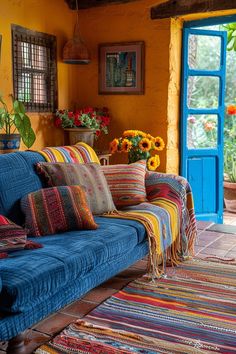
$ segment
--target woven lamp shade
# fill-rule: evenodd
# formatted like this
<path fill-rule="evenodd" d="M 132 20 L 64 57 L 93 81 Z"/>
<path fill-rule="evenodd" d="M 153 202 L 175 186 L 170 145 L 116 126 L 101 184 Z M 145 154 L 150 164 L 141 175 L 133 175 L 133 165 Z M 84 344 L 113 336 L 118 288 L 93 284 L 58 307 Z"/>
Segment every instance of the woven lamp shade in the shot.
<path fill-rule="evenodd" d="M 90 55 L 88 50 L 84 42 L 81 37 L 78 24 L 78 20 L 75 25 L 73 38 L 67 41 L 63 49 L 63 61 L 64 63 L 73 64 L 86 64 L 90 63 Z"/>

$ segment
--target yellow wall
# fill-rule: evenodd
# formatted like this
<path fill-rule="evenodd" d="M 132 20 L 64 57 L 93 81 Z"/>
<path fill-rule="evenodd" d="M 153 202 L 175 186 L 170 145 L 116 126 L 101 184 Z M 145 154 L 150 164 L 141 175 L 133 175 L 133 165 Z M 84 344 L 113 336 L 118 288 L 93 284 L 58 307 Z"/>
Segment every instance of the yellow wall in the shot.
<path fill-rule="evenodd" d="M 75 16 L 75 14 L 71 11 L 63 0 L 0 0 L 0 34 L 2 34 L 2 44 L 0 70 L 0 92 L 3 94 L 4 98 L 8 98 L 8 94 L 13 93 L 12 74 L 11 30 L 11 24 L 16 24 L 34 30 L 56 35 L 57 36 L 58 56 L 58 83 L 59 105 L 63 107 L 67 107 L 77 100 L 77 87 L 78 67 L 64 64 L 61 58 L 61 54 L 63 46 L 67 39 L 72 36 Z M 37 136 L 36 141 L 32 148 L 39 149 L 47 145 L 63 144 L 63 136 L 61 131 L 53 127 L 51 115 L 32 113 L 30 115 L 32 124 Z M 21 149 L 25 149 L 23 143 Z"/>
<path fill-rule="evenodd" d="M 92 62 L 87 66 L 81 66 L 79 69 L 78 82 L 78 101 L 81 106 L 88 105 L 103 106 L 107 106 L 110 110 L 112 117 L 111 125 L 109 131 L 109 137 L 99 139 L 98 146 L 104 148 L 108 148 L 108 142 L 115 137 L 119 137 L 124 129 L 137 129 L 146 131 L 155 135 L 161 135 L 167 143 L 167 105 L 169 74 L 169 54 L 170 32 L 170 20 L 154 21 L 150 19 L 150 8 L 153 4 L 153 0 L 142 0 L 126 4 L 110 5 L 105 7 L 93 8 L 82 12 L 82 16 L 80 16 L 80 26 L 82 34 L 86 39 L 86 43 L 90 50 L 92 55 Z M 125 42 L 143 40 L 145 44 L 145 95 L 98 95 L 98 44 L 103 43 Z M 122 154 L 117 154 L 112 158 L 112 162 L 117 162 L 126 161 L 127 157 Z M 166 150 L 161 153 L 161 165 L 160 169 L 164 170 L 166 166 Z"/>

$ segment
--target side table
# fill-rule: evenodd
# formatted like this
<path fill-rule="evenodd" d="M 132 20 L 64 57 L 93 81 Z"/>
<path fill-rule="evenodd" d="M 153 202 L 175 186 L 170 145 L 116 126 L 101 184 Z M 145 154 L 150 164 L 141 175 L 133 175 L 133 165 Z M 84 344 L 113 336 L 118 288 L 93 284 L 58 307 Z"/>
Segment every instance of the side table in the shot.
<path fill-rule="evenodd" d="M 109 165 L 109 159 L 111 155 L 112 154 L 108 151 L 96 151 L 96 153 L 98 157 L 101 164 L 102 165 Z"/>

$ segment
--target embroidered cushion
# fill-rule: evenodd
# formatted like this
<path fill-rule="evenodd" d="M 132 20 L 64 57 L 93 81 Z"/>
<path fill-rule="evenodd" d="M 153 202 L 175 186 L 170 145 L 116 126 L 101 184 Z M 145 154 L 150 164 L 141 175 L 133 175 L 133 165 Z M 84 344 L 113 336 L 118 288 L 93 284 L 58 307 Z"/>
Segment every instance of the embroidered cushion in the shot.
<path fill-rule="evenodd" d="M 56 187 L 40 189 L 39 191 L 33 192 L 25 196 L 21 200 L 21 207 L 26 217 L 25 226 L 29 231 L 30 235 L 35 236 L 40 236 L 54 234 L 65 231 L 83 229 L 96 229 L 97 225 L 94 220 L 87 202 L 85 193 L 82 187 L 78 186 L 63 186 L 59 187 Z"/>
<path fill-rule="evenodd" d="M 2 252 L 6 252 L 10 251 L 23 249 L 25 247 L 27 239 L 26 231 L 21 227 L 17 225 L 4 216 L 0 215 L 0 253 Z"/>
<path fill-rule="evenodd" d="M 53 163 L 41 162 L 36 165 L 37 171 L 43 178 L 46 182 L 47 186 L 74 185 L 82 185 L 86 187 L 86 192 L 90 207 L 93 214 L 104 214 L 102 213 L 113 211 L 115 208 L 109 188 L 105 177 L 101 170 L 101 166 L 96 163 L 81 164 L 71 163 Z"/>
<path fill-rule="evenodd" d="M 119 209 L 129 206 L 135 205 L 146 201 L 145 179 L 146 169 L 146 161 L 142 160 L 128 165 L 124 164 L 101 166 L 101 168 L 104 173 L 110 189 L 113 199 L 115 206 Z"/>

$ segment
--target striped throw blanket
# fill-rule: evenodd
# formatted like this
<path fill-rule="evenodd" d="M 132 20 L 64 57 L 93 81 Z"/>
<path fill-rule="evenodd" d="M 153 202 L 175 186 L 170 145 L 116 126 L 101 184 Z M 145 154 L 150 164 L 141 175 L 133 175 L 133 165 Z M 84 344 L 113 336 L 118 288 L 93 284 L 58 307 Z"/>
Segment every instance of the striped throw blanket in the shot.
<path fill-rule="evenodd" d="M 93 149 L 93 148 L 86 144 L 86 143 L 81 142 L 77 144 L 72 146 L 49 147 L 47 147 L 40 151 L 39 152 L 45 159 L 48 162 L 57 162 L 78 163 L 84 163 L 95 162 L 99 164 L 100 164 L 99 160 L 96 153 Z"/>
<path fill-rule="evenodd" d="M 195 219 L 192 192 L 188 181 L 182 177 L 174 175 L 154 172 L 147 172 L 146 177 L 146 189 L 148 202 L 142 203 L 138 205 L 129 207 L 121 211 L 116 211 L 111 214 L 104 216 L 108 217 L 125 218 L 139 221 L 144 225 L 147 231 L 149 243 L 149 270 L 150 274 L 153 278 L 161 276 L 165 271 L 165 266 L 167 262 L 172 265 L 176 265 L 180 262 L 186 259 L 194 253 L 194 241 L 197 235 L 196 221 Z"/>
<path fill-rule="evenodd" d="M 106 217 L 130 219 L 140 221 L 145 227 L 147 232 L 149 244 L 149 271 L 153 277 L 160 277 L 165 270 L 165 263 L 169 262 L 174 265 L 193 254 L 193 250 L 194 240 L 197 234 L 192 195 L 190 186 L 186 179 L 182 177 L 174 175 L 154 172 L 147 172 L 145 184 L 146 182 L 147 201 L 138 205 L 132 206 L 122 210 L 118 210 L 102 216 Z M 51 147 L 39 151 L 48 162 L 63 162 L 82 163 L 95 162 L 100 163 L 95 151 L 88 145 L 81 142 L 73 146 Z"/>

